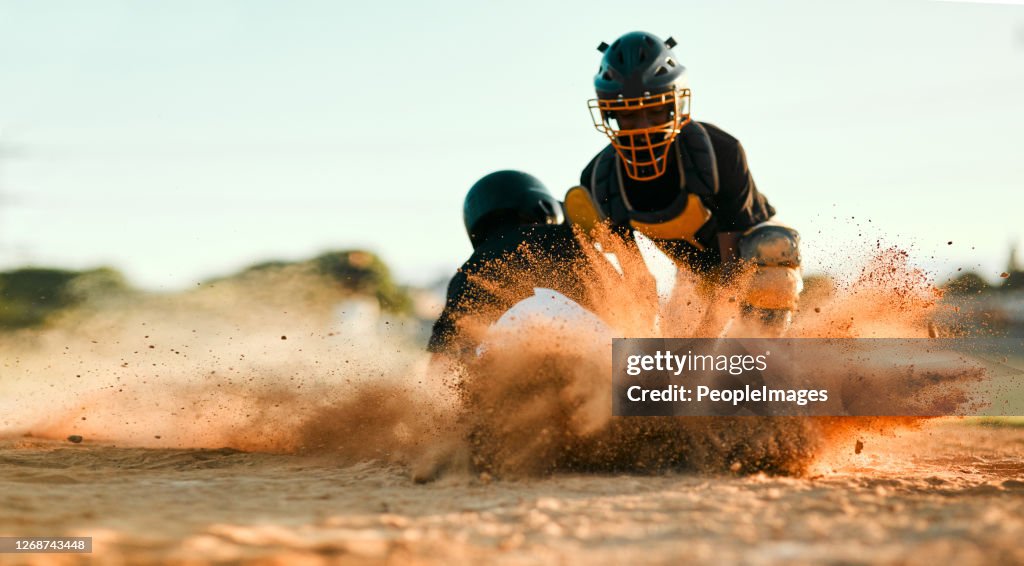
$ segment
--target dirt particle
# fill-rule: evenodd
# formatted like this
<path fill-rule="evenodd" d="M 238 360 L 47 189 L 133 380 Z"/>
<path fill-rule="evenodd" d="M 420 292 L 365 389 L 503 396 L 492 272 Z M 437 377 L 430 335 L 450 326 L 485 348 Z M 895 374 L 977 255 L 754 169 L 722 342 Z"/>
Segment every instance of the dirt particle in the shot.
<path fill-rule="evenodd" d="M 864 445 L 862 440 L 858 439 L 855 444 L 855 454 L 859 454 L 863 451 Z"/>
<path fill-rule="evenodd" d="M 83 441 L 83 437 L 79 435 L 71 435 L 67 437 L 67 440 L 73 443 L 80 443 Z"/>
<path fill-rule="evenodd" d="M 1000 278 L 1007 278 L 1009 277 L 1009 273 L 1005 272 L 1003 272 L 1000 274 Z"/>
<path fill-rule="evenodd" d="M 287 337 L 284 335 L 283 335 L 279 338 L 282 340 L 287 340 Z"/>

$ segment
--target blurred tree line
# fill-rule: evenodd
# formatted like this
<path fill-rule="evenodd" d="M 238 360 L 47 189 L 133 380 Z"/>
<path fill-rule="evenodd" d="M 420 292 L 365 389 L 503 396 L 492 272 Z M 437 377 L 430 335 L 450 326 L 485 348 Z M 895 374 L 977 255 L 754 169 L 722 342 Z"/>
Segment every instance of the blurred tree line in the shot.
<path fill-rule="evenodd" d="M 56 313 L 78 306 L 96 298 L 127 294 L 136 292 L 119 271 L 106 267 L 85 271 L 77 271 L 43 268 L 24 268 L 0 273 L 0 329 L 17 329 L 37 326 Z"/>
<path fill-rule="evenodd" d="M 250 277 L 263 273 L 288 269 L 319 275 L 350 293 L 366 295 L 375 297 L 379 303 L 382 311 L 404 315 L 412 313 L 413 303 L 408 287 L 400 285 L 394 280 L 387 264 L 376 254 L 362 250 L 345 250 L 325 253 L 308 260 L 294 262 L 278 261 L 262 262 L 248 267 L 236 274 L 229 277 L 216 279 L 212 282 Z"/>
<path fill-rule="evenodd" d="M 87 305 L 142 295 L 141 291 L 131 286 L 119 271 L 106 267 L 83 271 L 30 267 L 0 272 L 0 330 L 15 330 L 40 326 L 60 313 Z M 413 303 L 408 289 L 395 282 L 387 265 L 375 254 L 361 250 L 345 250 L 325 253 L 308 260 L 293 262 L 273 261 L 256 264 L 230 276 L 216 279 L 218 282 L 253 276 L 266 271 L 288 268 L 298 269 L 319 274 L 343 291 L 375 297 L 384 311 L 399 314 L 408 314 L 412 311 Z"/>
<path fill-rule="evenodd" d="M 951 279 L 942 286 L 943 290 L 952 295 L 970 295 L 1017 291 L 1024 289 L 1024 271 L 1014 271 L 1003 272 L 1000 277 L 1000 282 L 994 285 L 985 280 L 982 276 L 974 272 L 965 272 Z"/>

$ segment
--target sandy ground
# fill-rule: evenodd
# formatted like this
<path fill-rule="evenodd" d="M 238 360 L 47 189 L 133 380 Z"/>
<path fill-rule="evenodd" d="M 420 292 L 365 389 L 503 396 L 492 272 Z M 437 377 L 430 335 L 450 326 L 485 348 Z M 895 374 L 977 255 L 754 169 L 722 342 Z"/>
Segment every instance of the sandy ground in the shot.
<path fill-rule="evenodd" d="M 870 427 L 784 421 L 661 421 L 610 421 L 610 344 L 559 320 L 486 339 L 491 346 L 462 380 L 433 371 L 424 352 L 389 321 L 340 321 L 318 302 L 296 304 L 310 283 L 282 272 L 281 277 L 207 286 L 181 296 L 148 298 L 68 317 L 36 332 L 4 336 L 0 343 L 0 536 L 91 536 L 95 545 L 91 555 L 0 555 L 0 564 L 231 564 L 245 562 L 268 564 L 633 564 L 644 563 L 767 564 L 834 563 L 967 564 L 1024 563 L 1024 426 L 985 427 L 954 419 L 918 424 L 883 419 Z M 905 265 L 906 254 L 882 250 L 853 284 L 819 297 L 805 292 L 807 303 L 790 332 L 795 337 L 926 337 L 937 306 L 934 288 L 920 272 Z M 667 306 L 608 267 L 589 284 L 603 299 L 593 310 L 626 336 L 652 336 L 652 314 L 658 311 L 664 336 L 705 336 L 708 309 L 736 310 L 727 295 L 711 295 L 702 306 L 696 282 L 682 279 Z M 907 394 L 895 378 L 850 390 L 853 400 L 898 400 Z M 641 259 L 621 254 L 627 273 L 644 273 Z M 760 469 L 792 473 L 794 477 L 732 474 Z M 643 474 L 640 470 L 684 469 L 708 471 Z M 625 473 L 576 473 L 572 470 L 620 470 Z"/>
<path fill-rule="evenodd" d="M 0 445 L 0 534 L 93 536 L 93 555 L 0 555 L 2 563 L 232 563 L 239 560 L 281 564 L 474 563 L 527 564 L 550 563 L 677 563 L 680 559 L 700 563 L 854 563 L 963 564 L 1024 563 L 1024 427 L 985 427 L 948 421 L 891 437 L 866 438 L 859 455 L 853 446 L 838 447 L 807 478 L 681 474 L 657 475 L 558 475 L 546 478 L 500 481 L 457 474 L 423 486 L 411 482 L 406 469 L 369 463 L 343 467 L 329 458 L 248 453 L 231 450 L 160 450 L 31 439 L 5 440 Z"/>

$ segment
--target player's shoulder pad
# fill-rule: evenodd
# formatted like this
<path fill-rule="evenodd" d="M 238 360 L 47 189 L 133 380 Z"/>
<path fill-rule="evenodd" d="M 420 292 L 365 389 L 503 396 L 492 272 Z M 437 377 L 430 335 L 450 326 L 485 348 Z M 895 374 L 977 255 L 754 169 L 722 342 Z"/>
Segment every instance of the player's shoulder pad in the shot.
<path fill-rule="evenodd" d="M 730 142 L 737 145 L 739 143 L 738 139 L 716 125 L 709 122 L 704 122 L 699 122 L 705 129 L 714 142 Z"/>

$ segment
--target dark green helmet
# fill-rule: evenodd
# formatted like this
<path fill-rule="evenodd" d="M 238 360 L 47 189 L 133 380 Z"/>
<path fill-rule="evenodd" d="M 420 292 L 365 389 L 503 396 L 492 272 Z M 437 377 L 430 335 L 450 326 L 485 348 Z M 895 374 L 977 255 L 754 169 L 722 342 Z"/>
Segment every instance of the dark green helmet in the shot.
<path fill-rule="evenodd" d="M 601 65 L 594 79 L 597 98 L 587 101 L 595 128 L 607 136 L 618 155 L 628 176 L 638 181 L 647 181 L 659 177 L 665 172 L 669 160 L 669 152 L 674 139 L 690 120 L 690 94 L 686 70 L 679 62 L 672 50 L 676 43 L 671 37 L 664 41 L 648 32 L 631 32 L 622 36 L 609 45 L 602 42 L 598 48 L 603 54 Z M 639 121 L 635 119 L 638 113 L 647 117 Z"/>
<path fill-rule="evenodd" d="M 489 174 L 477 181 L 470 189 L 465 198 L 463 214 L 466 230 L 475 249 L 490 233 L 499 228 L 537 224 L 560 224 L 564 222 L 562 205 L 537 178 L 523 172 L 511 170 L 505 170 Z"/>
<path fill-rule="evenodd" d="M 689 88 L 686 69 L 678 60 L 672 50 L 676 43 L 671 37 L 664 41 L 650 33 L 637 31 L 624 34 L 610 45 L 602 43 L 598 48 L 603 54 L 601 65 L 594 79 L 595 90 L 599 99 L 625 98 L 629 99 L 649 96 L 674 90 L 681 91 Z"/>

